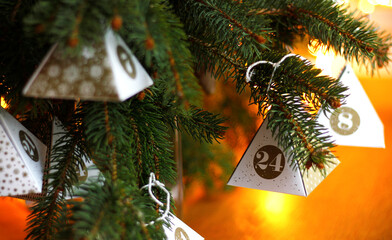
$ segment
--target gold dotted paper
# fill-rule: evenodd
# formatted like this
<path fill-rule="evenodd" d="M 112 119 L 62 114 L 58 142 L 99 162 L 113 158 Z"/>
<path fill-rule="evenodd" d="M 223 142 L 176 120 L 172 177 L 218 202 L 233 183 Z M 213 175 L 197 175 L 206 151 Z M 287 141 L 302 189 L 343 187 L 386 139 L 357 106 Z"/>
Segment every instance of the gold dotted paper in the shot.
<path fill-rule="evenodd" d="M 324 180 L 324 176 L 321 174 L 320 170 L 313 166 L 313 167 L 308 170 L 307 172 L 303 173 L 303 180 L 305 187 L 307 195 L 308 195 Z M 340 161 L 336 158 L 332 160 L 332 163 L 327 163 L 329 164 L 325 166 L 325 177 L 331 173 L 336 167 L 340 162 Z"/>
<path fill-rule="evenodd" d="M 19 195 L 39 192 L 39 189 L 35 187 L 33 183 L 31 182 L 31 178 L 25 165 L 22 161 L 20 157 L 12 143 L 8 137 L 3 127 L 0 124 L 0 196 L 6 196 Z"/>

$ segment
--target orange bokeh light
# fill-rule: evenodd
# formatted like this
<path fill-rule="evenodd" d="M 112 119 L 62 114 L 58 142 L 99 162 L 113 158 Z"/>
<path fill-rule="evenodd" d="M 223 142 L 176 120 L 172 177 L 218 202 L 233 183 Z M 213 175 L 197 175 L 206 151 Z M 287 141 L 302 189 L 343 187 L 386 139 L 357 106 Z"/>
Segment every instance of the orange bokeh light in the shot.
<path fill-rule="evenodd" d="M 1 107 L 5 108 L 4 109 L 8 108 L 8 105 L 5 100 L 4 97 L 1 97 L 0 99 L 1 103 Z"/>
<path fill-rule="evenodd" d="M 26 234 L 24 231 L 26 227 L 26 218 L 30 212 L 27 207 L 24 200 L 8 197 L 0 197 L 0 238 L 3 240 L 20 240 L 25 238 Z"/>

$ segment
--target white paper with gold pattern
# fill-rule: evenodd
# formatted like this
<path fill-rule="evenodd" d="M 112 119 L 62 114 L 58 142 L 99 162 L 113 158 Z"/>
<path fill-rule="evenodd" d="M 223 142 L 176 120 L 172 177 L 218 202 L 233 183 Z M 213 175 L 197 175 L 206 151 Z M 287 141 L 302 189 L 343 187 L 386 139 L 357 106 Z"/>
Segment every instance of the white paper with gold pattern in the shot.
<path fill-rule="evenodd" d="M 85 47 L 80 57 L 64 57 L 63 52 L 57 44 L 53 46 L 32 76 L 23 90 L 23 94 L 27 96 L 43 98 L 74 99 L 79 99 L 101 101 L 122 101 L 134 95 L 152 85 L 153 81 L 119 35 L 115 34 L 112 30 L 108 30 L 104 36 L 104 40 L 93 47 Z"/>
<path fill-rule="evenodd" d="M 25 195 L 35 193 L 41 193 L 43 182 L 43 174 L 46 156 L 46 146 L 16 119 L 4 109 L 0 108 L 0 196 L 8 196 Z"/>
<path fill-rule="evenodd" d="M 83 159 L 84 163 L 84 166 L 79 166 L 79 170 L 76 172 L 78 177 L 78 181 L 79 181 L 73 188 L 74 193 L 76 193 L 81 190 L 77 186 L 87 181 L 96 181 L 100 174 L 100 171 L 99 171 L 91 160 Z M 54 145 L 62 136 L 64 136 L 66 130 L 60 120 L 59 120 L 55 117 L 53 121 L 52 140 L 52 148 Z M 66 199 L 71 198 L 67 193 Z M 73 196 L 76 197 L 78 196 Z"/>
<path fill-rule="evenodd" d="M 167 240 L 204 240 L 204 238 L 198 234 L 198 233 L 188 226 L 174 215 L 170 213 L 169 213 L 167 218 L 166 219 L 170 227 L 169 228 L 164 225 L 163 225 L 165 233 L 167 237 Z"/>
<path fill-rule="evenodd" d="M 349 87 L 348 93 L 349 95 L 346 99 L 346 104 L 332 112 L 326 115 L 322 113 L 320 115 L 318 121 L 328 129 L 330 134 L 337 145 L 356 146 L 368 147 L 385 148 L 384 131 L 384 127 L 371 102 L 353 70 L 348 64 L 347 64 L 340 77 L 340 81 L 346 86 Z"/>
<path fill-rule="evenodd" d="M 285 154 L 272 135 L 272 132 L 267 127 L 267 119 L 265 119 L 252 140 L 237 166 L 229 180 L 227 185 L 278 192 L 303 196 L 307 196 L 322 182 L 324 178 L 317 169 L 310 168 L 308 171 L 302 174 L 298 167 L 294 167 L 290 166 L 291 159 L 287 158 L 288 154 Z M 335 164 L 330 164 L 324 167 L 327 175 L 340 163 L 337 159 L 333 159 Z"/>

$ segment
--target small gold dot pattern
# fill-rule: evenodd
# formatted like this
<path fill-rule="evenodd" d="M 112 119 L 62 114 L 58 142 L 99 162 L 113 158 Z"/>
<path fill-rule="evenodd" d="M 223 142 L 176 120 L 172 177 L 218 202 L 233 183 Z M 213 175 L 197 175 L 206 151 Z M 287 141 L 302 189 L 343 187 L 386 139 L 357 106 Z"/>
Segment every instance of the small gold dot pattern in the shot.
<path fill-rule="evenodd" d="M 26 168 L 15 148 L 8 137 L 3 127 L 0 124 L 0 196 L 6 196 L 19 195 L 37 192 L 39 191 L 35 186 L 31 180 Z"/>
<path fill-rule="evenodd" d="M 304 173 L 303 177 L 303 181 L 308 195 L 324 180 L 324 176 L 321 174 L 320 170 L 315 167 L 311 167 L 308 171 Z M 338 159 L 334 158 L 331 163 L 328 164 L 328 166 L 325 166 L 325 176 L 329 175 L 336 167 L 339 163 L 340 163 Z"/>

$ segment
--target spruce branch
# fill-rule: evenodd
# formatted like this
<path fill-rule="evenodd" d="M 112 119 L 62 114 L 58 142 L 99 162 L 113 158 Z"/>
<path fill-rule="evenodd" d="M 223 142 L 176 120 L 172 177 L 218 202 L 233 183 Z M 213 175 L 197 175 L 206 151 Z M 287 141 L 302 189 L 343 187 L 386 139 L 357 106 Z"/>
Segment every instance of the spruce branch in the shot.
<path fill-rule="evenodd" d="M 106 135 L 107 135 L 109 148 L 112 149 L 111 156 L 111 174 L 112 182 L 115 182 L 117 179 L 117 172 L 116 147 L 114 142 L 113 144 L 114 137 L 111 132 L 111 128 L 109 120 L 109 114 L 108 109 L 107 102 L 104 102 L 105 123 Z"/>
<path fill-rule="evenodd" d="M 292 109 L 291 112 L 287 106 L 286 108 L 287 102 L 283 103 L 282 99 L 272 93 L 273 99 L 272 107 L 276 106 L 283 114 L 283 116 L 289 121 L 283 121 L 279 124 L 275 125 L 276 121 L 270 117 L 269 120 L 273 122 L 268 125 L 273 126 L 272 131 L 276 131 L 277 126 L 282 127 L 283 124 L 287 124 L 291 125 L 291 129 L 295 130 L 295 135 L 290 136 L 294 140 L 288 141 L 284 140 L 287 136 L 282 135 L 281 132 L 277 134 L 278 140 L 282 145 L 286 149 L 293 147 L 295 153 L 296 160 L 291 163 L 298 162 L 303 170 L 304 167 L 309 168 L 309 164 L 315 164 L 319 169 L 323 169 L 324 164 L 326 164 L 328 159 L 320 158 L 318 153 L 324 153 L 325 150 L 332 146 L 332 142 L 318 141 L 315 137 L 322 134 L 316 132 L 310 133 L 310 128 L 313 130 L 317 129 L 320 127 L 310 116 L 306 114 L 303 116 L 299 117 L 299 111 L 292 111 L 297 109 Z M 306 154 L 300 154 L 298 153 L 301 148 L 305 150 Z M 301 123 L 300 119 L 304 119 L 304 116 L 307 122 L 307 124 Z M 306 112 L 302 112 L 302 116 L 303 114 Z"/>
<path fill-rule="evenodd" d="M 177 116 L 178 121 L 180 126 L 191 136 L 195 139 L 203 140 L 211 144 L 213 140 L 218 141 L 223 138 L 224 131 L 228 128 L 220 125 L 226 120 L 218 115 L 217 115 L 203 110 L 194 106 L 191 106 L 188 112 L 179 112 Z"/>
<path fill-rule="evenodd" d="M 366 43 L 362 40 L 358 38 L 353 34 L 347 31 L 340 26 L 334 22 L 331 21 L 327 18 L 315 12 L 305 9 L 297 8 L 293 5 L 288 5 L 288 10 L 291 14 L 297 18 L 299 18 L 304 15 L 308 17 L 316 19 L 330 27 L 333 31 L 334 30 L 338 31 L 340 35 L 349 39 L 354 43 L 358 44 L 361 47 L 366 49 L 370 53 L 374 51 L 374 48 L 367 43 Z"/>
<path fill-rule="evenodd" d="M 65 219 L 61 216 L 67 211 L 67 207 L 65 203 L 65 194 L 72 194 L 72 187 L 78 181 L 76 171 L 79 167 L 83 165 L 83 160 L 86 156 L 86 152 L 82 151 L 84 145 L 83 140 L 84 137 L 82 129 L 81 120 L 83 115 L 81 109 L 80 105 L 76 110 L 73 116 L 73 120 L 66 133 L 56 142 L 52 149 L 50 167 L 46 176 L 48 183 L 48 194 L 42 198 L 39 203 L 35 204 L 31 213 L 28 218 L 29 219 L 27 230 L 29 232 L 26 239 L 52 239 L 61 230 L 61 226 L 65 224 Z"/>
<path fill-rule="evenodd" d="M 211 66 L 214 76 L 219 77 L 223 75 L 225 79 L 237 76 L 237 73 L 232 70 L 218 55 L 223 55 L 225 59 L 241 59 L 245 62 L 254 58 L 256 59 L 261 57 L 261 52 L 269 47 L 269 43 L 261 44 L 252 37 L 249 32 L 250 31 L 267 39 L 270 32 L 268 24 L 269 21 L 262 16 L 245 17 L 249 10 L 247 4 L 237 4 L 230 1 L 210 1 L 196 1 L 173 1 L 177 13 L 181 18 L 184 23 L 184 28 L 186 32 L 196 44 L 191 45 L 191 49 L 195 57 L 197 58 L 196 69 L 200 69 L 204 66 Z M 255 4 L 258 6 L 268 4 L 264 2 Z M 203 22 L 203 25 L 195 24 L 195 22 Z M 216 49 L 220 50 L 217 53 Z"/>
<path fill-rule="evenodd" d="M 137 165 L 139 169 L 142 169 L 142 152 L 141 139 L 139 135 L 139 133 L 137 125 L 135 123 L 134 119 L 131 118 L 130 120 L 135 139 L 136 139 L 135 145 L 136 153 L 136 159 Z M 138 185 L 140 185 L 142 175 L 142 171 L 137 171 L 138 177 Z"/>
<path fill-rule="evenodd" d="M 93 148 L 93 155 L 98 165 L 109 170 L 109 179 L 106 179 L 105 184 L 113 185 L 109 188 L 116 188 L 108 195 L 116 195 L 116 193 L 125 191 L 123 187 L 135 189 L 146 183 L 145 177 L 151 172 L 156 172 L 161 173 L 165 181 L 172 182 L 174 174 L 173 168 L 174 164 L 171 157 L 170 142 L 167 141 L 167 130 L 162 122 L 155 116 L 158 116 L 156 107 L 145 99 L 141 102 L 137 100 L 133 101 L 132 100 L 121 103 L 93 103 L 89 109 L 91 109 L 86 116 L 90 143 Z M 135 232 L 134 226 L 135 222 L 125 218 L 118 220 L 115 224 L 123 229 L 121 235 L 128 236 L 131 229 Z M 133 191 L 133 195 L 117 196 L 116 204 L 120 203 L 124 201 L 129 201 L 121 198 L 137 198 L 137 193 Z M 147 233 L 139 224 L 138 228 L 143 236 L 154 235 L 149 228 Z M 99 226 L 98 232 L 101 235 L 108 231 L 103 224 L 93 226 Z M 133 207 L 128 202 L 125 214 L 132 210 Z M 139 210 L 131 214 L 141 214 L 147 210 Z M 133 146 L 137 146 L 141 150 L 134 150 Z M 117 177 L 113 178 L 115 171 L 117 169 Z M 130 118 L 133 123 L 129 126 L 128 122 Z M 142 154 L 137 158 L 133 157 L 138 154 Z M 85 221 L 80 218 L 81 224 Z M 116 205 L 115 210 L 121 206 Z M 105 153 L 113 153 L 106 156 Z M 109 209 L 113 208 L 106 205 Z M 95 216 L 99 213 L 94 212 Z M 151 211 L 148 216 L 152 215 Z"/>
<path fill-rule="evenodd" d="M 268 101 L 268 94 L 267 90 L 269 86 L 281 94 L 285 94 L 287 93 L 295 95 L 300 98 L 307 97 L 316 107 L 321 103 L 323 103 L 322 110 L 326 111 L 331 108 L 336 108 L 336 102 L 342 102 L 346 96 L 343 94 L 347 89 L 336 79 L 326 76 L 320 76 L 320 70 L 316 69 L 314 65 L 310 64 L 306 64 L 301 60 L 294 57 L 286 59 L 276 70 L 274 77 L 271 79 L 273 68 L 266 65 L 259 65 L 253 68 L 254 76 L 248 84 L 251 90 L 252 103 L 259 105 L 260 113 L 265 112 L 263 109 L 267 106 L 263 103 Z M 277 62 L 284 56 L 282 53 L 275 52 L 271 52 L 264 55 L 266 61 Z"/>
<path fill-rule="evenodd" d="M 261 64 L 254 67 L 254 73 L 249 85 L 251 92 L 252 103 L 259 105 L 259 113 L 268 116 L 269 122 L 269 126 L 281 146 L 292 151 L 293 160 L 292 165 L 298 161 L 302 170 L 311 163 L 316 165 L 322 170 L 322 166 L 329 162 L 330 154 L 325 154 L 328 149 L 334 146 L 329 139 L 324 128 L 317 123 L 311 111 L 328 111 L 332 108 L 336 108 L 336 102 L 343 100 L 345 96 L 343 93 L 347 88 L 342 86 L 337 80 L 329 77 L 319 76 L 320 71 L 316 69 L 310 64 L 306 64 L 297 58 L 291 57 L 281 63 L 274 73 L 274 77 L 271 78 L 273 69 L 267 64 Z M 271 53 L 264 56 L 271 62 L 277 62 L 284 55 Z M 313 97 L 312 102 L 321 104 L 316 105 L 316 109 L 312 109 L 303 102 L 307 95 L 307 98 Z"/>
<path fill-rule="evenodd" d="M 75 223 L 71 226 L 75 236 L 75 239 L 79 239 L 83 238 L 90 239 L 108 238 L 115 239 L 120 239 L 121 228 L 117 220 L 118 213 L 116 209 L 118 200 L 117 199 L 118 195 L 114 191 L 114 186 L 107 183 L 100 182 L 92 184 L 80 186 L 86 193 L 82 195 L 86 204 L 82 204 L 78 201 L 72 202 L 73 219 Z"/>
<path fill-rule="evenodd" d="M 313 1 L 310 3 L 305 2 L 296 2 L 287 6 L 288 14 L 294 18 L 295 22 L 305 27 L 306 31 L 311 37 L 319 40 L 328 47 L 332 47 L 335 51 L 342 55 L 348 60 L 355 60 L 359 63 L 367 64 L 370 61 L 372 70 L 377 66 L 382 67 L 390 61 L 384 49 L 388 49 L 392 44 L 390 35 L 377 31 L 377 28 L 370 23 L 369 20 L 363 17 L 355 17 L 356 12 L 350 12 L 331 1 Z"/>
<path fill-rule="evenodd" d="M 217 7 L 217 6 L 205 1 L 201 0 L 195 0 L 198 2 L 204 5 L 214 11 L 217 11 L 232 24 L 240 29 L 253 38 L 258 42 L 261 44 L 267 43 L 265 42 L 267 41 L 264 37 L 257 34 L 250 29 L 244 26 L 238 21 L 229 15 L 221 9 Z"/>
<path fill-rule="evenodd" d="M 189 41 L 190 41 L 197 44 L 202 47 L 203 47 L 204 51 L 205 54 L 209 54 L 212 53 L 212 54 L 225 60 L 229 63 L 234 67 L 243 71 L 247 70 L 244 67 L 244 66 L 236 62 L 237 61 L 223 52 L 217 47 L 203 41 L 192 36 L 189 36 Z"/>
<path fill-rule="evenodd" d="M 164 235 L 160 221 L 151 226 L 146 225 L 146 223 L 158 217 L 151 200 L 144 196 L 138 187 L 131 186 L 120 179 L 113 183 L 109 180 L 86 184 L 81 185 L 81 190 L 80 195 L 84 198 L 84 202 L 76 201 L 71 202 L 73 214 L 70 225 L 75 239 L 85 238 L 90 239 L 162 239 Z"/>
<path fill-rule="evenodd" d="M 173 96 L 165 100 L 165 92 L 156 92 L 156 94 L 150 103 L 159 108 L 159 115 L 163 116 L 161 120 L 173 130 L 176 129 L 187 132 L 196 139 L 211 143 L 213 140 L 218 141 L 219 139 L 223 139 L 225 130 L 228 128 L 223 125 L 225 119 L 218 114 L 214 114 L 204 110 L 202 108 L 192 105 L 187 108 L 183 108 L 179 103 L 175 101 Z"/>
<path fill-rule="evenodd" d="M 156 0 L 148 1 L 137 0 L 133 4 L 133 9 L 129 10 L 133 12 L 137 9 L 138 17 L 124 20 L 124 28 L 128 31 L 119 31 L 121 35 L 129 45 L 139 59 L 145 61 L 146 65 L 154 74 L 155 84 L 167 89 L 167 94 L 178 93 L 177 98 L 185 104 L 197 104 L 200 100 L 200 95 L 198 94 L 200 87 L 197 82 L 192 70 L 193 58 L 189 50 L 188 45 L 181 21 L 173 12 L 172 7 L 166 2 Z M 140 17 L 140 13 L 143 13 Z"/>
<path fill-rule="evenodd" d="M 173 182 L 175 174 L 174 173 L 174 168 L 175 164 L 172 158 L 172 152 L 171 148 L 172 144 L 170 140 L 169 131 L 162 113 L 161 105 L 156 104 L 156 99 L 152 98 L 150 99 L 146 97 L 143 101 L 130 101 L 128 110 L 125 113 L 128 118 L 132 120 L 129 130 L 129 134 L 133 141 L 132 145 L 130 147 L 134 152 L 133 156 L 138 156 L 138 158 L 132 157 L 132 164 L 137 168 L 136 174 L 139 184 L 145 184 L 148 177 L 151 172 L 159 172 L 163 181 Z M 141 154 L 139 159 L 138 151 Z M 156 164 L 157 159 L 160 163 Z"/>
<path fill-rule="evenodd" d="M 179 74 L 176 68 L 175 60 L 171 51 L 168 51 L 169 60 L 170 66 L 173 76 L 175 80 L 176 92 L 178 96 L 180 99 L 181 101 L 184 97 L 183 88 L 181 83 Z M 186 104 L 187 106 L 187 101 Z"/>

